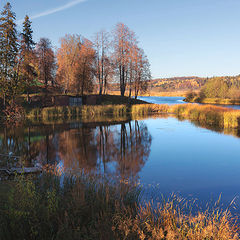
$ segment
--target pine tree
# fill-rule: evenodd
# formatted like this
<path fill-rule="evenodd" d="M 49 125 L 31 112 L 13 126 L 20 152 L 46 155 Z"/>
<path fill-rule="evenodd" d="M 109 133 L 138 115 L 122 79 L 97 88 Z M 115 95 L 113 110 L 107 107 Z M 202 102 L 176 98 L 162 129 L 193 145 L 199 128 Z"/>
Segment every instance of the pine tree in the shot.
<path fill-rule="evenodd" d="M 31 22 L 28 17 L 27 14 L 23 23 L 23 32 L 21 33 L 21 37 L 20 66 L 20 70 L 27 94 L 27 100 L 29 103 L 29 90 L 32 85 L 34 85 L 34 79 L 37 75 L 36 70 L 36 57 L 34 51 L 35 42 L 33 40 L 32 36 L 33 32 L 31 26 Z"/>
<path fill-rule="evenodd" d="M 0 84 L 1 92 L 4 98 L 4 106 L 5 104 L 5 99 L 7 94 L 9 95 L 14 94 L 16 89 L 15 84 L 17 83 L 16 79 L 16 70 L 17 64 L 16 60 L 18 52 L 18 43 L 16 26 L 15 21 L 16 20 L 15 13 L 11 9 L 10 3 L 7 3 L 4 7 L 1 13 L 0 22 Z"/>
<path fill-rule="evenodd" d="M 25 17 L 25 19 L 23 23 L 23 31 L 21 35 L 22 35 L 22 41 L 24 44 L 26 49 L 30 51 L 31 49 L 32 51 L 35 45 L 35 41 L 34 43 L 32 36 L 33 32 L 31 26 L 32 23 L 29 18 L 27 14 Z"/>

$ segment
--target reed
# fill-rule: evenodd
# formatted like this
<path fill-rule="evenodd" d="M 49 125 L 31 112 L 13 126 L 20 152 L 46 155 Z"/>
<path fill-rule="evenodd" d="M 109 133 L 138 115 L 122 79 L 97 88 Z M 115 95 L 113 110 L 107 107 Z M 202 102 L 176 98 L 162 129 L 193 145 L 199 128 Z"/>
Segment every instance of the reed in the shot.
<path fill-rule="evenodd" d="M 227 108 L 214 106 L 210 105 L 199 105 L 186 104 L 182 105 L 176 105 L 173 107 L 173 111 L 176 115 L 176 116 L 191 120 L 196 121 L 203 125 L 210 126 L 216 126 L 223 129 L 228 128 L 239 128 L 240 126 L 240 111 L 238 110 L 231 109 Z"/>
<path fill-rule="evenodd" d="M 208 105 L 184 104 L 168 106 L 169 105 L 147 104 L 138 104 L 136 105 L 104 105 L 92 106 L 70 107 L 54 107 L 39 109 L 34 109 L 26 114 L 27 118 L 31 120 L 36 120 L 51 121 L 59 119 L 69 120 L 73 119 L 80 120 L 92 119 L 91 120 L 109 117 L 114 119 L 121 118 L 128 118 L 135 119 L 141 117 L 145 117 L 156 114 L 164 113 L 171 114 L 175 114 L 176 117 L 181 118 L 187 119 L 198 122 L 203 125 L 210 126 L 216 126 L 223 129 L 232 128 L 240 128 L 240 111 L 232 109 L 227 108 Z"/>
<path fill-rule="evenodd" d="M 21 176 L 16 178 L 7 192 L 5 200 L 0 199 L 0 238 L 3 239 L 78 239 L 102 239 L 106 240 L 119 239 L 133 240 L 144 239 L 156 239 L 169 240 L 176 239 L 181 240 L 209 239 L 216 240 L 239 239 L 238 229 L 229 210 L 222 211 L 218 207 L 203 212 L 199 211 L 196 215 L 191 213 L 191 208 L 187 208 L 188 202 L 174 196 L 167 201 L 163 201 L 156 206 L 153 199 L 152 203 L 141 204 L 140 193 L 141 189 L 133 182 L 119 179 L 111 180 L 95 175 L 84 175 L 83 173 L 76 175 L 69 175 L 64 173 L 63 169 L 55 166 L 46 166 L 42 175 L 34 178 Z"/>
<path fill-rule="evenodd" d="M 26 113 L 27 120 L 28 119 L 33 119 L 38 120 L 36 119 L 48 120 L 60 118 L 70 119 L 79 117 L 84 118 L 90 118 L 100 116 L 111 116 L 120 117 L 125 116 L 127 115 L 129 111 L 129 107 L 126 105 L 105 105 L 89 106 L 85 105 L 87 106 L 71 107 L 50 107 L 39 109 L 41 108 L 35 108 Z"/>
<path fill-rule="evenodd" d="M 238 235 L 239 228 L 231 214 L 229 210 L 224 211 L 216 208 L 212 210 L 207 210 L 203 212 L 199 212 L 194 215 L 190 213 L 188 214 L 184 213 L 181 200 L 174 199 L 162 203 L 155 207 L 153 207 L 153 203 L 147 203 L 143 206 L 139 206 L 137 215 L 133 214 L 129 216 L 129 211 L 127 211 L 120 216 L 116 216 L 115 222 L 116 228 L 113 229 L 121 236 L 119 239 L 140 239 L 181 240 L 194 240 L 198 239 L 225 240 L 234 240 L 239 239 L 239 233 Z"/>

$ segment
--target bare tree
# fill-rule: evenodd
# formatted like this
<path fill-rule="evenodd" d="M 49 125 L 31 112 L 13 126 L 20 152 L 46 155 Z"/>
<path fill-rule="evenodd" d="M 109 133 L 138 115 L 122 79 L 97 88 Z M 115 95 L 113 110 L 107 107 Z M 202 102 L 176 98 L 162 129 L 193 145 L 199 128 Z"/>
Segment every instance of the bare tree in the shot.
<path fill-rule="evenodd" d="M 149 81 L 151 80 L 151 76 L 150 65 L 148 60 L 147 57 L 142 49 L 138 48 L 136 48 L 133 56 L 134 68 L 134 81 L 133 79 L 134 84 L 135 98 L 136 99 L 140 91 L 145 92 L 147 91 Z"/>
<path fill-rule="evenodd" d="M 137 39 L 136 41 L 135 33 L 130 30 L 127 26 L 122 23 L 118 23 L 120 24 L 117 24 L 115 29 L 113 33 L 114 35 L 113 45 L 114 47 L 114 53 L 113 57 L 115 62 L 116 70 L 117 73 L 119 77 L 120 87 L 121 96 L 124 96 L 128 80 L 130 76 L 129 75 L 129 65 L 131 61 L 130 56 L 130 51 L 133 46 L 137 44 Z"/>
<path fill-rule="evenodd" d="M 108 78 L 110 77 L 112 70 L 111 71 L 112 66 L 111 61 L 109 54 L 110 48 L 111 43 L 110 45 L 109 33 L 103 30 L 97 33 L 96 34 L 94 41 L 94 46 L 96 50 L 96 78 L 98 79 L 99 89 L 99 95 L 101 95 L 106 92 L 108 82 Z"/>

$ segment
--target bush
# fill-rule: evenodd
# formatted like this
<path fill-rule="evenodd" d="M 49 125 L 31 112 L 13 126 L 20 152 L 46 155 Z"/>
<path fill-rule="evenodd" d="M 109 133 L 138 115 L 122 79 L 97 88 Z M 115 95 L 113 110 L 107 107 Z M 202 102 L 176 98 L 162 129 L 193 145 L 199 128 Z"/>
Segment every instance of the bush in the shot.
<path fill-rule="evenodd" d="M 5 118 L 7 122 L 12 124 L 13 123 L 19 122 L 23 121 L 25 117 L 25 113 L 24 109 L 20 106 L 14 103 L 13 103 L 9 105 L 8 105 L 4 111 L 3 109 L 3 112 L 5 116 Z"/>
<path fill-rule="evenodd" d="M 131 208 L 133 211 L 138 203 L 138 190 L 134 187 L 121 183 L 115 184 L 105 179 L 98 178 L 98 176 L 87 176 L 83 175 L 77 176 L 62 176 L 60 171 L 58 170 L 53 173 L 44 173 L 40 176 L 35 178 L 26 178 L 22 176 L 16 178 L 4 207 L 0 204 L 0 239 L 45 239 L 113 239 L 112 225 L 113 223 L 113 216 L 119 212 L 123 208 Z"/>

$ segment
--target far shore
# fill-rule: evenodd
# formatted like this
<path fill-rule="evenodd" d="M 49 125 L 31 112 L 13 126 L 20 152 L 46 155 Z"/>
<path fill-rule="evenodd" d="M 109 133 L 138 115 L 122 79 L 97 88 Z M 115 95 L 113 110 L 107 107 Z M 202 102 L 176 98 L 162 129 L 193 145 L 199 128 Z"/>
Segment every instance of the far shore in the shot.
<path fill-rule="evenodd" d="M 213 98 L 208 98 L 200 99 L 198 98 L 188 99 L 187 98 L 183 100 L 186 102 L 191 103 L 196 103 L 211 104 L 228 105 L 240 105 L 240 99 L 229 99 Z"/>
<path fill-rule="evenodd" d="M 152 90 L 149 91 L 145 93 L 139 93 L 139 96 L 148 96 L 153 97 L 157 96 L 159 97 L 163 96 L 176 97 L 186 97 L 188 92 L 190 91 L 188 90 L 171 91 L 160 91 L 162 92 L 154 91 L 150 91 Z M 115 95 L 120 95 L 120 92 L 118 91 L 108 91 L 108 94 Z M 127 92 L 126 95 L 127 97 Z"/>

